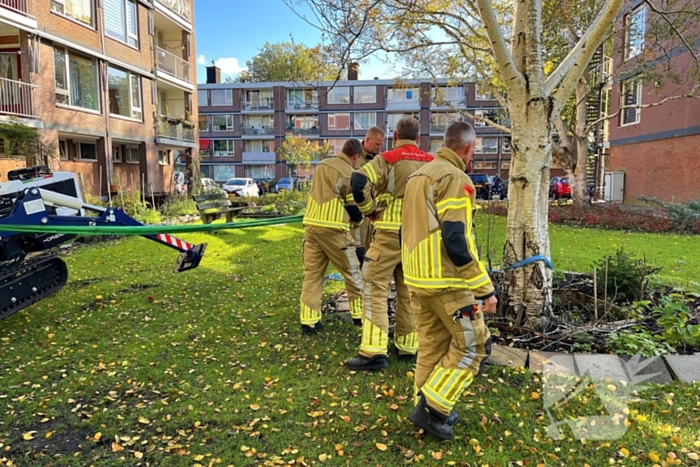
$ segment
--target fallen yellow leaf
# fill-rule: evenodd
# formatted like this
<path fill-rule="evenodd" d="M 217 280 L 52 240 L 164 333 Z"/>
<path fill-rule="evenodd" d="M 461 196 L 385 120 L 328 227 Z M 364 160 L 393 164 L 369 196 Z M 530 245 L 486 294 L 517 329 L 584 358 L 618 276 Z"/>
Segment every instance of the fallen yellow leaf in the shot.
<path fill-rule="evenodd" d="M 98 442 L 101 438 L 102 435 L 101 432 L 98 432 L 94 435 L 93 440 L 94 442 Z"/>
<path fill-rule="evenodd" d="M 23 439 L 29 441 L 27 440 L 31 440 L 35 438 L 37 434 L 37 431 L 30 431 L 23 434 Z"/>
<path fill-rule="evenodd" d="M 134 455 L 137 459 L 139 459 L 143 458 L 143 453 L 138 451 L 136 451 L 135 450 Z"/>
<path fill-rule="evenodd" d="M 260 406 L 257 404 L 252 404 L 251 406 L 250 404 L 250 409 L 254 411 L 256 411 L 260 409 Z"/>
<path fill-rule="evenodd" d="M 652 462 L 656 462 L 655 463 L 660 461 L 660 457 L 656 451 L 652 451 L 649 453 L 649 457 Z"/>
<path fill-rule="evenodd" d="M 385 451 L 387 450 L 387 446 L 385 444 L 377 442 L 376 444 L 375 442 L 376 447 L 381 451 Z"/>
<path fill-rule="evenodd" d="M 328 458 L 328 455 L 324 453 L 322 454 L 320 454 L 319 457 L 318 457 L 321 462 L 325 462 Z"/>
<path fill-rule="evenodd" d="M 696 453 L 692 452 L 693 453 L 688 453 L 687 455 L 690 459 L 695 460 L 700 460 L 700 455 Z"/>
<path fill-rule="evenodd" d="M 142 416 L 138 418 L 139 423 L 146 424 L 150 424 L 150 420 Z"/>
<path fill-rule="evenodd" d="M 124 449 L 122 446 L 115 442 L 113 442 L 112 445 L 112 450 L 113 452 L 117 452 L 122 450 Z"/>
<path fill-rule="evenodd" d="M 204 459 L 204 455 L 196 455 L 194 458 L 195 461 L 200 461 Z"/>
<path fill-rule="evenodd" d="M 531 398 L 534 400 L 540 399 L 538 398 L 540 397 L 539 393 L 533 391 L 532 393 L 531 391 Z"/>
<path fill-rule="evenodd" d="M 443 455 L 442 451 L 438 451 L 436 452 L 432 452 L 431 455 L 433 459 L 437 460 L 441 460 L 443 456 Z"/>
<path fill-rule="evenodd" d="M 621 448 L 619 452 L 621 456 L 626 457 L 624 458 L 629 457 L 629 452 L 625 447 Z"/>

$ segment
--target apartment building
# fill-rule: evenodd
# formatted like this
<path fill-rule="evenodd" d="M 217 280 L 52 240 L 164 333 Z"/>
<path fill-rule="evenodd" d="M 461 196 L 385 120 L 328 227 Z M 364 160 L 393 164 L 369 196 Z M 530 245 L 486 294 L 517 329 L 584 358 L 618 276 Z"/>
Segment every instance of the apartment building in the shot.
<path fill-rule="evenodd" d="M 697 62 L 685 45 L 670 39 L 662 41 L 663 50 L 655 43 L 647 43 L 654 34 L 649 34 L 654 22 L 664 22 L 653 14 L 644 2 L 637 1 L 628 5 L 615 27 L 622 32 L 615 45 L 612 56 L 615 79 L 608 82 L 604 90 L 604 106 L 611 117 L 605 128 L 608 155 L 605 159 L 605 170 L 609 172 L 624 172 L 624 203 L 639 202 L 639 196 L 656 197 L 665 201 L 683 202 L 700 199 L 700 167 L 698 155 L 700 144 L 700 109 L 697 98 L 675 98 L 689 93 L 698 85 Z M 682 29 L 696 55 L 700 52 L 700 36 L 696 19 L 695 26 Z M 696 0 L 688 0 L 687 11 L 696 11 L 700 3 Z M 667 73 L 668 68 L 681 77 L 680 82 L 674 82 Z M 649 69 L 659 71 L 659 78 L 649 77 Z M 700 95 L 700 89 L 695 89 L 695 96 Z"/>
<path fill-rule="evenodd" d="M 16 118 L 25 124 L 38 129 L 46 141 L 57 146 L 57 154 L 49 161 L 52 169 L 79 172 L 89 193 L 105 195 L 116 185 L 128 190 L 145 190 L 159 196 L 173 191 L 172 174 L 175 165 L 189 166 L 198 142 L 195 65 L 194 6 L 192 0 L 0 0 L 0 122 Z M 0 149 L 0 177 L 6 177 L 8 170 L 25 165 L 25 161 L 3 145 Z"/>
<path fill-rule="evenodd" d="M 387 139 L 384 149 L 391 149 L 394 126 L 402 117 L 412 116 L 419 120 L 421 129 L 420 146 L 424 150 L 433 152 L 441 146 L 443 135 L 448 125 L 461 117 L 459 110 L 489 117 L 508 125 L 496 99 L 479 91 L 473 82 L 451 87 L 446 81 L 433 82 L 414 80 L 398 82 L 391 80 L 362 80 L 352 79 L 335 83 L 327 82 L 306 85 L 290 82 L 260 83 L 221 83 L 219 70 L 215 67 L 207 67 L 207 84 L 198 84 L 201 174 L 221 183 L 232 177 L 245 177 L 275 179 L 290 175 L 307 175 L 279 158 L 276 153 L 288 133 L 304 136 L 312 140 L 326 141 L 336 154 L 348 138 L 364 138 L 367 129 L 375 124 L 386 131 Z M 474 123 L 478 138 L 472 170 L 507 177 L 510 163 L 510 137 L 506 134 L 478 121 Z"/>

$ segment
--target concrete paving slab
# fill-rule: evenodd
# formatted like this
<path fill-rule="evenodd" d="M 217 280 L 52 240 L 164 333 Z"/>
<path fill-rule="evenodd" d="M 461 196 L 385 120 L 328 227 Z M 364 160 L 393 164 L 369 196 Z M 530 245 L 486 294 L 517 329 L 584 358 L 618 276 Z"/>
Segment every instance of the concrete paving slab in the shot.
<path fill-rule="evenodd" d="M 640 379 L 639 384 L 652 383 L 665 384 L 673 381 L 673 377 L 662 356 L 648 358 L 640 357 L 638 363 L 633 360 L 635 357 L 624 355 L 619 355 L 627 364 L 627 368 L 631 375 L 636 374 Z M 642 379 L 647 376 L 651 376 L 647 379 Z"/>
<path fill-rule="evenodd" d="M 493 343 L 491 355 L 487 358 L 487 363 L 503 366 L 516 367 L 525 367 L 528 355 L 527 351 L 521 349 L 510 347 L 501 346 Z"/>
<path fill-rule="evenodd" d="M 664 356 L 666 363 L 669 367 L 673 376 L 678 380 L 682 382 L 688 383 L 700 381 L 700 355 L 695 354 L 693 355 L 670 355 Z"/>
<path fill-rule="evenodd" d="M 345 312 L 349 311 L 349 302 L 347 301 L 340 301 L 336 302 L 336 311 L 339 312 Z"/>
<path fill-rule="evenodd" d="M 349 323 L 353 323 L 353 320 L 350 313 L 348 312 L 341 312 L 337 314 L 341 317 L 340 318 Z"/>
<path fill-rule="evenodd" d="M 613 382 L 621 382 L 619 381 L 629 382 L 630 379 L 625 369 L 624 362 L 619 356 L 607 354 L 574 354 L 574 358 L 579 376 L 590 376 L 593 380 L 602 381 L 609 380 Z"/>
<path fill-rule="evenodd" d="M 551 352 L 545 352 L 535 351 L 540 354 L 536 358 L 541 358 L 546 361 L 543 363 L 541 371 L 546 375 L 576 375 L 577 373 L 576 366 L 573 354 L 563 354 Z M 537 359 L 534 364 L 537 365 Z"/>
<path fill-rule="evenodd" d="M 535 373 L 542 373 L 545 365 L 549 359 L 558 355 L 563 355 L 556 352 L 550 352 L 544 351 L 534 350 L 529 352 L 529 361 L 528 365 L 530 370 Z M 572 361 L 573 364 L 573 358 Z"/>

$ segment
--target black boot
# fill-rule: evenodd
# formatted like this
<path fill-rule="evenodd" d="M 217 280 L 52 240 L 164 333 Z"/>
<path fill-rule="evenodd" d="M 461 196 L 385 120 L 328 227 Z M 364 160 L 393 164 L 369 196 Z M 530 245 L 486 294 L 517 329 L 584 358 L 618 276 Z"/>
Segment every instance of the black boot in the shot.
<path fill-rule="evenodd" d="M 423 395 L 421 395 L 418 404 L 408 417 L 410 421 L 414 423 L 417 427 L 422 428 L 425 432 L 430 433 L 444 440 L 450 440 L 453 436 L 452 426 L 447 423 L 448 417 L 436 411 L 428 406 Z"/>
<path fill-rule="evenodd" d="M 319 320 L 314 326 L 304 325 L 301 326 L 302 334 L 309 336 L 317 334 L 321 329 L 322 328 L 322 324 Z"/>
<path fill-rule="evenodd" d="M 453 410 L 452 410 L 450 414 L 445 421 L 448 425 L 453 426 L 460 420 L 460 418 L 457 412 Z"/>
<path fill-rule="evenodd" d="M 398 360 L 405 362 L 410 362 L 415 363 L 417 359 L 417 355 L 415 354 L 398 354 Z"/>
<path fill-rule="evenodd" d="M 353 318 L 353 324 L 358 327 L 362 327 L 362 319 L 360 318 Z"/>
<path fill-rule="evenodd" d="M 388 367 L 389 365 L 388 359 L 386 355 L 380 355 L 376 355 L 370 358 L 360 355 L 359 355 L 344 363 L 346 367 L 352 370 L 362 371 L 375 370 L 380 370 Z"/>

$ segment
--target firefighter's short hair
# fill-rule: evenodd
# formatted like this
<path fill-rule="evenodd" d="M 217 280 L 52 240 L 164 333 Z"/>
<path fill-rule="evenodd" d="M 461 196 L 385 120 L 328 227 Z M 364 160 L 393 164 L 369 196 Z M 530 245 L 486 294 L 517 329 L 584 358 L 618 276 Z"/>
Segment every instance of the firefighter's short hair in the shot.
<path fill-rule="evenodd" d="M 355 139 L 348 139 L 344 144 L 342 148 L 342 153 L 348 156 L 348 157 L 352 157 L 356 155 L 362 154 L 363 151 L 362 144 L 359 140 Z"/>
<path fill-rule="evenodd" d="M 401 140 L 406 140 L 417 141 L 419 134 L 420 130 L 420 126 L 418 121 L 413 117 L 404 117 L 398 121 L 395 130 L 397 134 L 397 138 Z"/>
<path fill-rule="evenodd" d="M 454 150 L 459 150 L 469 145 L 473 146 L 476 142 L 476 137 L 474 129 L 470 123 L 466 122 L 459 122 L 459 121 L 451 124 L 446 131 L 443 144 L 447 148 Z"/>

